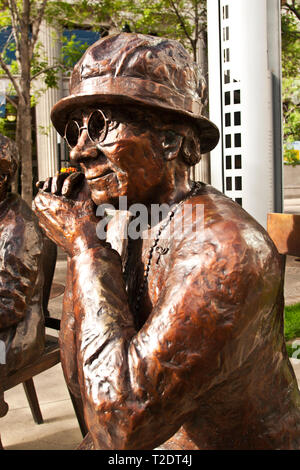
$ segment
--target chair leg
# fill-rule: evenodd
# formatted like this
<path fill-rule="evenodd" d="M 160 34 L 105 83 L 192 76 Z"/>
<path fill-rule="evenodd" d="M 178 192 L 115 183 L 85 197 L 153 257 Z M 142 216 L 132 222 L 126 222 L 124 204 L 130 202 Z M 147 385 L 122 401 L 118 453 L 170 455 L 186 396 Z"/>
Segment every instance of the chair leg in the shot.
<path fill-rule="evenodd" d="M 6 415 L 8 410 L 8 406 L 4 399 L 4 387 L 6 376 L 6 366 L 0 363 L 0 417 L 2 417 Z"/>
<path fill-rule="evenodd" d="M 85 437 L 88 432 L 88 431 L 84 418 L 83 407 L 82 400 L 73 395 L 69 389 L 69 391 L 70 397 L 72 402 L 77 419 L 83 437 Z"/>
<path fill-rule="evenodd" d="M 34 420 L 36 424 L 42 424 L 43 420 L 36 393 L 33 381 L 33 379 L 31 378 L 23 383 L 23 385 L 25 392 L 31 411 Z"/>
<path fill-rule="evenodd" d="M 0 386 L 0 417 L 2 417 L 6 415 L 8 411 L 8 406 L 6 402 L 4 400 L 4 395 L 2 391 Z"/>

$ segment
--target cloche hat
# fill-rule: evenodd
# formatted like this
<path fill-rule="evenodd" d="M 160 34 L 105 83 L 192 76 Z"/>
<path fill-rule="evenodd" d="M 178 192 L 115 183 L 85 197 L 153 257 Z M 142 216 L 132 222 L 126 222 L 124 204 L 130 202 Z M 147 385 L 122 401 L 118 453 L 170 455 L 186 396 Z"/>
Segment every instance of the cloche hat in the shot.
<path fill-rule="evenodd" d="M 81 106 L 94 106 L 98 104 L 134 104 L 142 106 L 148 106 L 177 113 L 192 118 L 198 125 L 201 137 L 201 152 L 206 153 L 215 147 L 219 139 L 219 132 L 217 127 L 208 119 L 202 115 L 205 83 L 197 65 L 193 61 L 190 55 L 178 41 L 154 36 L 131 33 L 119 33 L 102 38 L 88 48 L 80 60 L 75 66 L 71 76 L 69 89 L 70 95 L 60 100 L 52 109 L 51 116 L 54 127 L 63 137 L 66 124 L 71 112 Z"/>

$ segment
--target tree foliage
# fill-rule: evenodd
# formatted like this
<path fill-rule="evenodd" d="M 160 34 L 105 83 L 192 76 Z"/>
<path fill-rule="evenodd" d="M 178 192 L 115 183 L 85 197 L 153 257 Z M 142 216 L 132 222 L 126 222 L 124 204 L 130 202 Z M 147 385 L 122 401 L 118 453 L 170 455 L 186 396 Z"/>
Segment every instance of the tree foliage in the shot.
<path fill-rule="evenodd" d="M 47 87 L 57 87 L 59 71 L 67 73 L 79 59 L 88 45 L 80 43 L 74 35 L 67 39 L 61 35 L 64 28 L 75 29 L 79 27 L 91 29 L 102 34 L 111 29 L 120 30 L 127 24 L 131 31 L 158 35 L 178 39 L 191 51 L 196 61 L 199 41 L 206 47 L 206 0 L 192 0 L 188 2 L 181 0 L 101 0 L 96 2 L 87 0 L 60 1 L 50 0 L 0 0 L 0 31 L 7 31 L 6 41 L 0 52 L 0 73 L 4 74 L 10 79 L 10 85 L 7 90 L 7 98 L 11 105 L 16 107 L 18 111 L 16 139 L 23 162 L 22 171 L 22 195 L 29 203 L 31 198 L 32 175 L 30 170 L 31 152 L 31 135 L 29 127 L 31 127 L 30 108 Z M 43 45 L 39 40 L 39 34 L 42 21 L 46 21 L 56 32 L 53 41 L 62 41 L 61 56 L 50 62 Z M 11 95 L 15 95 L 17 99 L 11 99 Z"/>
<path fill-rule="evenodd" d="M 44 92 L 46 88 L 57 86 L 58 73 L 72 67 L 86 49 L 87 44 L 82 44 L 72 36 L 69 40 L 62 37 L 62 26 L 67 27 L 82 25 L 97 25 L 106 19 L 105 12 L 105 1 L 93 3 L 84 0 L 74 0 L 71 4 L 67 2 L 53 2 L 49 0 L 0 0 L 0 32 L 5 33 L 6 39 L 0 51 L 0 72 L 10 80 L 6 92 L 8 102 L 17 109 L 16 141 L 18 146 L 21 159 L 22 175 L 22 197 L 31 204 L 32 192 L 32 124 L 30 107 L 35 104 L 40 94 Z M 48 58 L 44 46 L 38 39 L 43 20 L 56 27 L 56 33 L 53 37 L 53 41 L 63 40 L 62 55 L 54 60 Z M 1 129 L 5 131 L 6 127 L 1 122 Z M 13 95 L 17 99 L 12 99 Z"/>
<path fill-rule="evenodd" d="M 184 0 L 118 0 L 105 3 L 110 14 L 115 27 L 119 28 L 125 24 L 127 24 L 132 32 L 138 32 L 146 34 L 151 34 L 176 39 L 182 42 L 184 46 L 190 50 L 193 54 L 195 61 L 197 61 L 197 48 L 200 40 L 206 37 L 206 0 L 192 0 L 188 2 Z"/>
<path fill-rule="evenodd" d="M 300 20 L 300 16 L 299 1 L 297 0 L 281 0 L 281 3 L 282 9 L 291 13 L 299 20 Z"/>

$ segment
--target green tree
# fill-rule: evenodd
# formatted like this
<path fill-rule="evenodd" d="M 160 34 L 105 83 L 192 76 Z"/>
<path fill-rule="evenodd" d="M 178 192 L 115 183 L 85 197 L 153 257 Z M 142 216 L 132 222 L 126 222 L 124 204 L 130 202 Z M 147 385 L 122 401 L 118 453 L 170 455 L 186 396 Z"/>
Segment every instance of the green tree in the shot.
<path fill-rule="evenodd" d="M 127 1 L 119 1 L 118 9 L 112 14 L 112 19 L 119 28 L 121 23 L 127 23 L 132 31 L 148 34 L 155 34 L 176 39 L 182 42 L 186 47 L 190 49 L 196 62 L 198 59 L 197 51 L 201 40 L 206 40 L 206 1 L 202 0 L 190 0 L 189 2 L 182 0 L 158 0 L 154 1 L 140 0 Z"/>
<path fill-rule="evenodd" d="M 67 27 L 75 29 L 80 25 L 101 32 L 112 29 L 119 30 L 127 23 L 132 32 L 148 33 L 177 39 L 190 49 L 196 62 L 200 62 L 207 79 L 207 66 L 206 51 L 207 47 L 206 28 L 206 0 L 192 0 L 188 2 L 181 0 L 157 0 L 153 1 L 139 0 L 104 0 L 96 2 L 85 0 L 64 1 L 44 0 L 0 0 L 1 19 L 0 28 L 11 27 L 11 32 L 0 54 L 0 69 L 9 78 L 11 86 L 6 99 L 17 109 L 16 140 L 20 154 L 22 165 L 21 184 L 23 198 L 30 204 L 32 197 L 32 170 L 31 107 L 36 101 L 43 90 L 35 87 L 36 80 L 42 77 L 46 87 L 56 87 L 58 71 L 68 72 L 83 53 L 87 45 L 82 45 L 73 37 L 67 41 L 61 38 L 61 29 Z M 55 63 L 50 63 L 39 40 L 39 33 L 42 21 L 47 21 L 57 32 L 57 38 L 63 41 L 62 53 L 63 57 Z M 8 52 L 15 51 L 16 60 L 10 60 Z M 15 95 L 15 99 L 11 99 L 10 95 Z M 198 54 L 199 49 L 202 53 Z"/>
<path fill-rule="evenodd" d="M 195 62 L 200 66 L 204 77 L 208 84 L 207 32 L 207 21 L 206 0 L 119 0 L 117 1 L 109 2 L 108 9 L 111 8 L 110 13 L 112 21 L 115 27 L 119 29 L 126 24 L 132 32 L 137 32 L 172 38 L 180 41 L 191 53 Z M 206 182 L 210 182 L 210 164 L 209 153 L 203 156 L 200 165 L 197 169 L 193 168 L 192 172 L 195 179 L 199 178 Z M 203 94 L 204 109 L 203 111 L 208 117 L 208 94 L 206 88 Z"/>
<path fill-rule="evenodd" d="M 57 85 L 57 74 L 60 69 L 65 71 L 66 66 L 63 62 L 62 58 L 55 63 L 50 63 L 39 40 L 39 34 L 42 21 L 46 21 L 57 28 L 58 33 L 61 25 L 78 25 L 87 23 L 97 25 L 101 23 L 102 19 L 106 19 L 105 1 L 91 4 L 91 2 L 80 0 L 71 3 L 65 2 L 53 2 L 49 0 L 0 0 L 0 29 L 10 32 L 0 54 L 0 68 L 10 82 L 10 88 L 7 92 L 7 99 L 17 110 L 16 134 L 15 138 L 20 154 L 22 171 L 21 176 L 22 196 L 30 205 L 32 198 L 32 130 L 31 107 L 39 93 L 34 93 L 34 82 L 42 76 L 46 87 L 53 87 Z M 70 60 L 67 66 L 72 66 L 74 61 L 79 59 L 87 45 L 83 46 L 72 37 L 68 43 L 64 43 L 63 51 Z M 15 60 L 11 60 L 9 52 L 15 51 Z M 11 95 L 15 95 L 15 99 L 11 99 Z"/>
<path fill-rule="evenodd" d="M 282 1 L 282 14 L 281 18 L 282 36 L 282 90 L 283 112 L 283 128 L 284 150 L 284 158 L 285 162 L 294 164 L 297 163 L 296 152 L 290 148 L 290 144 L 295 141 L 300 140 L 300 81 L 299 77 L 300 63 L 300 39 L 299 23 L 300 15 L 295 2 Z"/>
<path fill-rule="evenodd" d="M 297 0 L 281 0 L 281 5 L 283 9 L 291 13 L 299 20 L 300 20 L 300 16 L 299 1 Z"/>

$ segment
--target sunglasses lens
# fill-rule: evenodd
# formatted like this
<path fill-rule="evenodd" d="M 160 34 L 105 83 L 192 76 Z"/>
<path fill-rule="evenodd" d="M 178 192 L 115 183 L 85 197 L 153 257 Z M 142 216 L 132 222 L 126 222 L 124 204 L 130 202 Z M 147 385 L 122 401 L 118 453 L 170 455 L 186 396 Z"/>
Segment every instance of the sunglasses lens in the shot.
<path fill-rule="evenodd" d="M 78 122 L 71 120 L 73 121 L 69 121 L 66 127 L 65 132 L 65 138 L 68 144 L 71 148 L 75 147 L 77 143 L 79 135 L 79 127 L 77 123 Z"/>
<path fill-rule="evenodd" d="M 88 133 L 91 140 L 95 142 L 100 142 L 104 140 L 106 135 L 106 122 L 105 118 L 103 114 L 100 110 L 97 110 L 92 113 L 89 119 L 88 124 Z"/>

